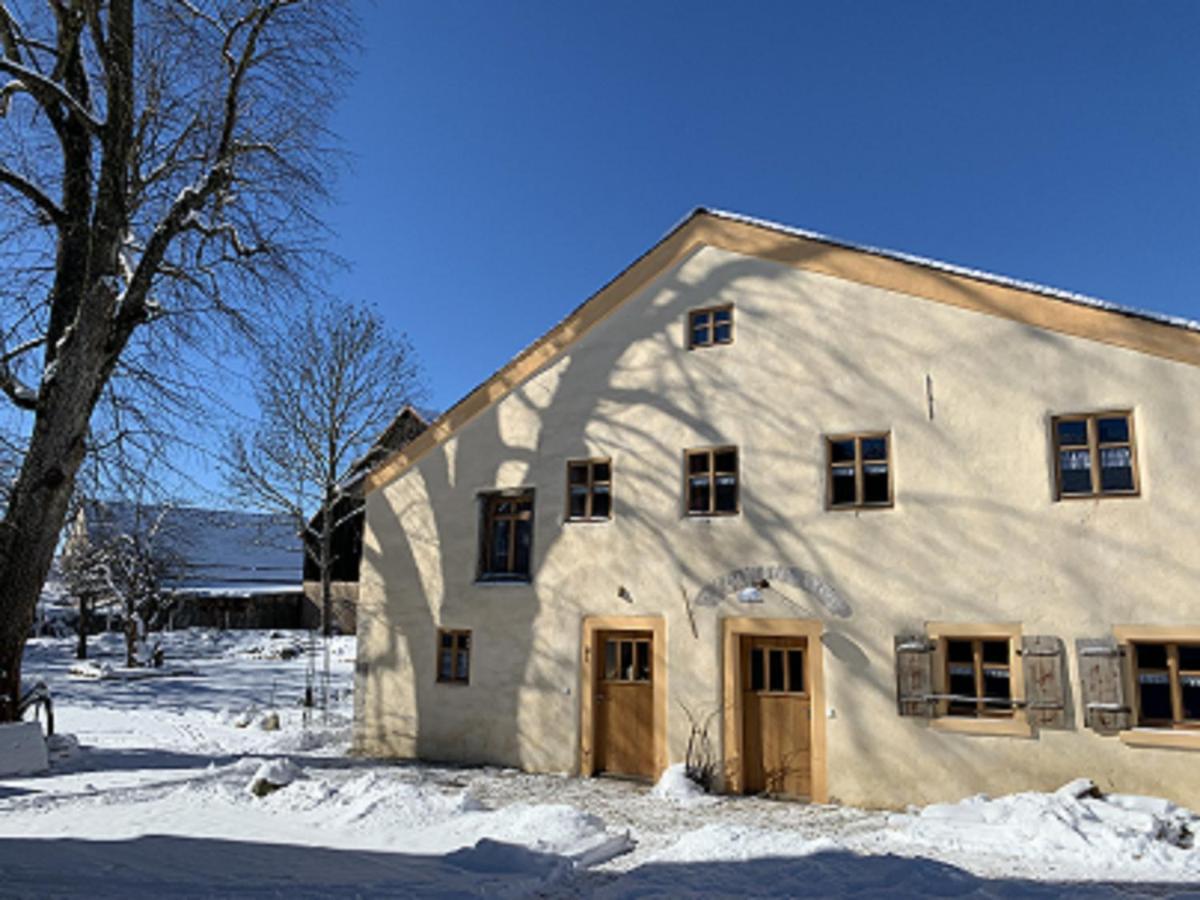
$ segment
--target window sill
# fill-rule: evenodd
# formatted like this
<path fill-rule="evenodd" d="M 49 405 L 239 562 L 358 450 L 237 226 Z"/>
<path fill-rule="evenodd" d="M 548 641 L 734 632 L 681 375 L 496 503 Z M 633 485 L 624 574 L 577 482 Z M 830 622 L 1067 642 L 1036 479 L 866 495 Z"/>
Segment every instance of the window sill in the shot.
<path fill-rule="evenodd" d="M 1002 736 L 1022 738 L 1033 738 L 1033 728 L 1022 714 L 1012 718 L 982 719 L 970 717 L 956 717 L 944 716 L 933 719 L 930 726 L 935 730 L 945 732 L 989 736 Z"/>
<path fill-rule="evenodd" d="M 1120 731 L 1119 736 L 1120 740 L 1127 745 L 1139 747 L 1152 747 L 1170 749 L 1181 749 L 1200 750 L 1200 730 L 1180 729 L 1168 729 L 1136 728 L 1130 730 Z"/>
<path fill-rule="evenodd" d="M 532 584 L 532 579 L 528 577 L 515 577 L 483 576 L 474 581 L 474 586 L 528 586 Z"/>

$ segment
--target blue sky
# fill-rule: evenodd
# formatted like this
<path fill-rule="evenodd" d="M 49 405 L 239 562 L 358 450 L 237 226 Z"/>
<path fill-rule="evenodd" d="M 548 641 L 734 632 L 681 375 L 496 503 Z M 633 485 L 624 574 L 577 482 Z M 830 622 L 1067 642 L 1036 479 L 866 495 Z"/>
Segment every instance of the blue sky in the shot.
<path fill-rule="evenodd" d="M 330 216 L 338 250 L 353 266 L 332 285 L 348 298 L 373 302 L 412 340 L 424 362 L 431 406 L 445 409 L 586 298 L 698 205 L 718 207 L 1175 314 L 1200 318 L 1200 3 L 928 3 L 412 2 L 363 2 L 364 42 L 358 76 L 333 123 L 354 159 Z"/>

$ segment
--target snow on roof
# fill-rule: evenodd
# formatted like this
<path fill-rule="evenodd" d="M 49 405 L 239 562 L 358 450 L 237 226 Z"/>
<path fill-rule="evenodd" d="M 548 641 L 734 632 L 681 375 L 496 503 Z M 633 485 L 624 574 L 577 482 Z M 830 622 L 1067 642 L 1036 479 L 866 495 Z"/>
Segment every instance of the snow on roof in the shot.
<path fill-rule="evenodd" d="M 851 242 L 814 231 L 798 228 L 729 211 L 702 207 L 696 211 L 721 218 L 878 256 L 898 260 L 965 277 L 1040 294 L 1058 300 L 1110 311 L 1163 324 L 1200 332 L 1200 321 L 1128 306 L 1101 299 L 1032 282 L 944 262 L 908 253 Z"/>
<path fill-rule="evenodd" d="M 276 593 L 301 589 L 303 553 L 294 523 L 286 516 L 179 506 L 142 506 L 122 501 L 85 503 L 84 520 L 88 538 L 96 542 L 121 534 L 147 534 L 154 530 L 153 545 L 170 560 L 170 573 L 165 580 L 172 589 L 205 594 L 229 594 Z"/>

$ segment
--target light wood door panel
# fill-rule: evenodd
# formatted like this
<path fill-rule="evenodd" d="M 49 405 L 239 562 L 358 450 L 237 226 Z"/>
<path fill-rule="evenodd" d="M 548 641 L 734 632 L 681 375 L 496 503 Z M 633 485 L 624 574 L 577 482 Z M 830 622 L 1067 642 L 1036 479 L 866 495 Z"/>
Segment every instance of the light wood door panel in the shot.
<path fill-rule="evenodd" d="M 607 631 L 596 634 L 596 678 L 593 708 L 595 712 L 594 738 L 596 770 L 603 773 L 652 779 L 655 775 L 654 747 L 653 666 L 653 639 L 651 631 Z"/>
<path fill-rule="evenodd" d="M 787 637 L 747 637 L 741 640 L 744 790 L 748 793 L 763 793 L 802 798 L 810 797 L 812 792 L 811 702 L 809 691 L 808 648 L 805 638 Z"/>

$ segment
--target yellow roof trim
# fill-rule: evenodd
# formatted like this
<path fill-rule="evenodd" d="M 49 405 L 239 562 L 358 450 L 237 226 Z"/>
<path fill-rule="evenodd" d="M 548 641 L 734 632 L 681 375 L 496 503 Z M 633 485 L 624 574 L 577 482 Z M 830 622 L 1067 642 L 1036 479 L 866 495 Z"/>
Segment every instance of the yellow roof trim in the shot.
<path fill-rule="evenodd" d="M 400 451 L 383 462 L 363 481 L 366 494 L 388 485 L 413 464 L 570 347 L 655 278 L 702 245 L 990 315 L 1002 317 L 1034 327 L 1088 339 L 1200 367 L 1200 332 L 1113 308 L 1090 305 L 1048 292 L 975 273 L 843 244 L 825 238 L 699 209 L 573 312 L 442 415 Z"/>

